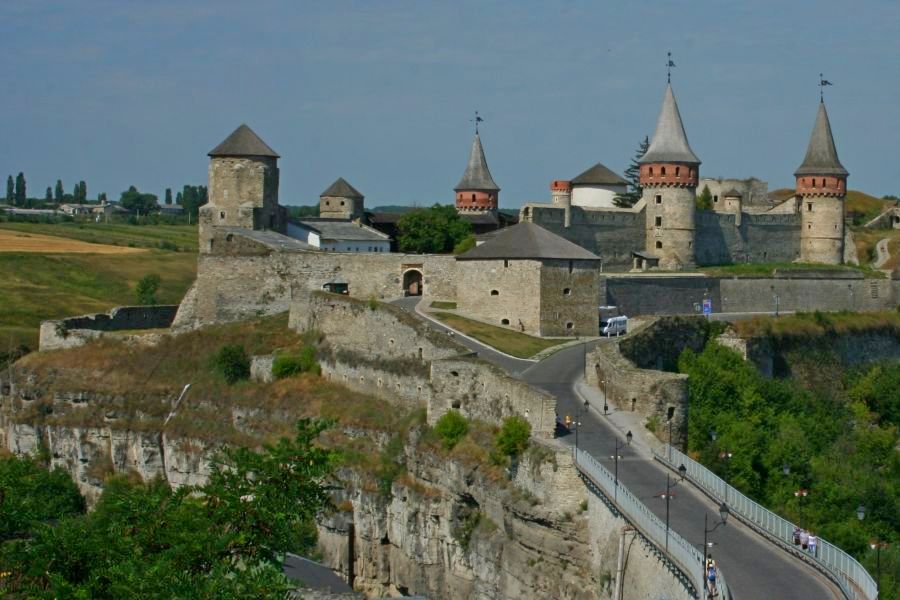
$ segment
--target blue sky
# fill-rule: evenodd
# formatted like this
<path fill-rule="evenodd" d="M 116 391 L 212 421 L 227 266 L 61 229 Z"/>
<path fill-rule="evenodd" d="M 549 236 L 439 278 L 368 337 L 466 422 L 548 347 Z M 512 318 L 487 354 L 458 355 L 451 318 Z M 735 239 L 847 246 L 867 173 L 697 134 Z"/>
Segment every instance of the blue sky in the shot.
<path fill-rule="evenodd" d="M 900 2 L 729 2 L 724 0 L 679 2 L 399 2 L 176 0 L 81 0 L 77 1 L 3 0 L 0 4 L 0 62 L 4 91 L 0 96 L 0 175 L 25 171 L 33 196 L 61 177 L 68 192 L 78 179 L 86 179 L 91 197 L 104 190 L 113 198 L 130 185 L 161 195 L 164 188 L 206 182 L 207 152 L 244 121 L 281 154 L 281 203 L 310 204 L 339 175 L 365 193 L 367 205 L 451 203 L 471 145 L 473 110 L 485 117 L 482 136 L 490 168 L 501 189 L 501 207 L 515 208 L 527 201 L 546 201 L 550 180 L 573 177 L 599 160 L 621 174 L 643 135 L 652 133 L 664 89 L 666 51 L 674 53 L 673 84 L 692 147 L 703 162 L 702 176 L 763 177 L 772 188 L 793 185 L 792 173 L 803 158 L 818 100 L 818 72 L 834 83 L 825 93 L 840 156 L 850 173 L 850 187 L 879 195 L 900 193 L 893 156 L 900 125 Z"/>

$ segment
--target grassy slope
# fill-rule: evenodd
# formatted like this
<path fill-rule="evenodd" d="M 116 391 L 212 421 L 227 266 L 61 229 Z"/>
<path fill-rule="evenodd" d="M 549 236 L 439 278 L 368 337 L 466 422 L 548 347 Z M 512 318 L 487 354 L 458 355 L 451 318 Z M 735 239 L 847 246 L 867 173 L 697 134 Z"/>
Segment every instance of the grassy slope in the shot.
<path fill-rule="evenodd" d="M 161 303 L 178 303 L 196 276 L 196 253 L 151 250 L 143 253 L 116 255 L 14 253 L 0 253 L 0 297 L 2 304 L 0 315 L 0 346 L 24 344 L 36 349 L 40 321 L 99 311 L 135 302 L 134 289 L 138 280 L 149 273 L 160 274 L 162 281 L 158 299 Z M 196 249 L 196 228 L 185 226 L 143 226 L 65 223 L 61 224 L 0 223 L 0 228 L 64 237 L 97 243 L 154 248 L 164 241 L 172 242 L 180 248 Z"/>
<path fill-rule="evenodd" d="M 547 348 L 561 344 L 560 340 L 544 339 L 535 337 L 507 329 L 486 324 L 450 313 L 436 312 L 434 316 L 454 328 L 484 343 L 510 355 L 522 358 L 528 358 Z"/>
<path fill-rule="evenodd" d="M 778 317 L 760 316 L 731 324 L 742 337 L 750 337 L 766 335 L 776 338 L 814 338 L 833 335 L 851 334 L 856 332 L 878 330 L 893 330 L 896 335 L 900 335 L 900 312 L 894 311 L 877 312 L 799 313 L 794 315 Z"/>

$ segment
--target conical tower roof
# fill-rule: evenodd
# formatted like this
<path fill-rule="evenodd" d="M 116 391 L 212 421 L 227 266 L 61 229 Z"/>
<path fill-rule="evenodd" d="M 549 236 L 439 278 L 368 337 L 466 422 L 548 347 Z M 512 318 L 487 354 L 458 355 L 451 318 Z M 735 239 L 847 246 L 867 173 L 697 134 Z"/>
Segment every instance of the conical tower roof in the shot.
<path fill-rule="evenodd" d="M 647 152 L 638 162 L 642 164 L 651 163 L 679 163 L 699 165 L 701 162 L 690 147 L 671 85 L 667 84 L 665 93 L 655 132 Z"/>
<path fill-rule="evenodd" d="M 207 154 L 211 157 L 236 156 L 257 156 L 279 158 L 279 155 L 270 147 L 250 128 L 246 124 L 242 124 L 221 143 Z"/>
<path fill-rule="evenodd" d="M 358 198 L 363 198 L 364 196 L 343 178 L 339 177 L 335 182 L 330 185 L 327 189 L 320 194 L 320 197 Z"/>
<path fill-rule="evenodd" d="M 454 191 L 466 191 L 470 190 L 485 191 L 492 191 L 496 192 L 500 190 L 499 186 L 493 180 L 486 161 L 483 148 L 480 140 L 480 136 L 476 132 L 473 142 L 467 167 L 461 179 L 454 189 Z"/>
<path fill-rule="evenodd" d="M 829 120 L 824 102 L 820 101 L 813 130 L 805 157 L 803 162 L 795 172 L 795 176 L 810 175 L 833 175 L 846 177 L 849 173 L 840 162 L 834 142 Z"/>

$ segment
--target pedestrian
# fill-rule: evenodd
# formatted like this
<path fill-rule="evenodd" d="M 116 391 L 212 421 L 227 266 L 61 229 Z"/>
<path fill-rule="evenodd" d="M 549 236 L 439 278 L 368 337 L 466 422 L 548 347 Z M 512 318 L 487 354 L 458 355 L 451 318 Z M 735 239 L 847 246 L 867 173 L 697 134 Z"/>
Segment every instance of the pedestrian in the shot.
<path fill-rule="evenodd" d="M 567 429 L 571 427 L 572 421 L 571 417 L 567 414 L 565 417 L 565 425 Z"/>
<path fill-rule="evenodd" d="M 800 544 L 800 539 L 801 529 L 797 526 L 795 526 L 793 533 L 793 541 L 794 545 L 799 546 Z"/>
<path fill-rule="evenodd" d="M 808 545 L 810 554 L 814 557 L 816 557 L 817 552 L 817 536 L 811 531 L 808 538 Z"/>
<path fill-rule="evenodd" d="M 809 533 L 805 530 L 801 530 L 800 537 L 801 548 L 805 551 L 808 549 Z"/>
<path fill-rule="evenodd" d="M 707 554 L 706 569 L 707 587 L 709 595 L 715 597 L 716 595 L 717 565 L 711 554 Z"/>

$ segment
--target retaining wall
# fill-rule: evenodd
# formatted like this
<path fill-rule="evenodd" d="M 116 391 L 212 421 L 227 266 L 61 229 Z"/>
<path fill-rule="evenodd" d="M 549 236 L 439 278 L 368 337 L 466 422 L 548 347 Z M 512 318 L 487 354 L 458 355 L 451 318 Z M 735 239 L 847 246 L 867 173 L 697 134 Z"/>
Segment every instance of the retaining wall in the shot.
<path fill-rule="evenodd" d="M 128 306 L 114 308 L 107 312 L 73 317 L 65 319 L 43 321 L 40 328 L 39 347 L 40 351 L 81 346 L 90 340 L 101 336 L 105 333 L 127 330 L 156 329 L 168 328 L 172 324 L 179 305 L 158 305 L 156 306 Z"/>

